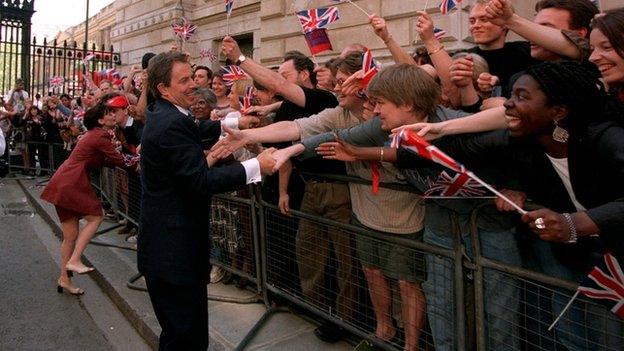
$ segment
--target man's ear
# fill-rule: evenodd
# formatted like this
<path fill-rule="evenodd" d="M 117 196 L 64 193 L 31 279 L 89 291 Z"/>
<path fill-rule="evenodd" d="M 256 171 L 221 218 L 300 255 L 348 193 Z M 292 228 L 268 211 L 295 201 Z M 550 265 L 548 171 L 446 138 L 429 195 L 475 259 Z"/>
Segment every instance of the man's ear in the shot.
<path fill-rule="evenodd" d="M 157 88 L 161 96 L 167 96 L 168 94 L 168 87 L 163 83 L 159 83 L 157 86 Z"/>
<path fill-rule="evenodd" d="M 301 81 L 311 80 L 310 76 L 310 72 L 306 70 L 305 70 L 298 72 L 301 74 L 300 79 L 301 77 Z"/>
<path fill-rule="evenodd" d="M 583 27 L 577 30 L 577 31 L 581 37 L 586 38 L 589 32 L 589 30 L 587 28 Z"/>

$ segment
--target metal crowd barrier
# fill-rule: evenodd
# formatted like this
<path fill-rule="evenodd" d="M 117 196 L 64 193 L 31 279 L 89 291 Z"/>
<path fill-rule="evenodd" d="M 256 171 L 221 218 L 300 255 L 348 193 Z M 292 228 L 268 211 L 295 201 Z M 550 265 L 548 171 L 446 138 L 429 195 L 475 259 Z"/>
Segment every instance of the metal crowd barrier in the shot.
<path fill-rule="evenodd" d="M 63 143 L 53 143 L 33 141 L 16 141 L 10 138 L 9 142 L 8 159 L 9 174 L 15 173 L 20 171 L 27 172 L 34 174 L 40 174 L 43 172 L 50 174 L 60 167 L 62 163 L 68 156 L 70 151 L 65 150 Z"/>
<path fill-rule="evenodd" d="M 256 285 L 257 296 L 246 301 L 216 297 L 225 301 L 247 303 L 262 300 L 268 310 L 236 349 L 243 350 L 272 315 L 294 309 L 275 307 L 274 301 L 280 299 L 323 320 L 330 321 L 382 350 L 402 350 L 407 340 L 413 340 L 418 336 L 418 349 L 429 350 L 624 350 L 624 323 L 605 307 L 585 298 L 578 298 L 554 329 L 549 332 L 548 327 L 576 291 L 577 283 L 553 277 L 519 265 L 506 264 L 487 257 L 483 252 L 476 221 L 478 210 L 473 213 L 471 234 L 463 238 L 456 232 L 451 248 L 433 245 L 417 240 L 388 235 L 357 226 L 292 210 L 292 216 L 283 216 L 277 207 L 262 200 L 257 187 L 250 187 L 245 193 L 217 195 L 212 200 L 210 233 L 213 244 L 211 263 L 248 279 Z M 93 177 L 93 184 L 104 201 L 108 202 L 119 216 L 138 225 L 140 212 L 140 179 L 138 174 L 120 169 L 104 169 Z M 388 342 L 374 337 L 377 320 L 385 320 L 396 332 Z M 391 264 L 402 263 L 395 268 L 378 273 L 368 265 L 377 260 Z M 400 258 L 384 257 L 385 245 L 396 245 L 404 252 Z M 426 310 L 418 310 L 418 293 L 432 288 L 436 294 L 425 294 Z M 371 283 L 388 288 L 374 289 L 375 297 L 371 298 Z M 434 268 L 443 274 L 426 275 Z M 540 242 L 527 236 L 520 240 Z"/>

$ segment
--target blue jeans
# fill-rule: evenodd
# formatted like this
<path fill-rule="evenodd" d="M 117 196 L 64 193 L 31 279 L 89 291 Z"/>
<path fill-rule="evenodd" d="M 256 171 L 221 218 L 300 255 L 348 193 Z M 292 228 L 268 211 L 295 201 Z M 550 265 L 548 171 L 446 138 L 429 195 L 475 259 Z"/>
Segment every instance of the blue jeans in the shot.
<path fill-rule="evenodd" d="M 485 327 L 487 346 L 488 350 L 519 350 L 518 333 L 518 311 L 520 292 L 517 282 L 509 276 L 494 270 L 489 269 L 484 271 L 484 300 L 486 323 Z M 433 335 L 436 351 L 456 350 L 455 305 L 455 295 L 453 283 L 454 272 L 452 260 L 434 255 L 428 253 L 426 260 L 428 277 L 423 286 L 427 302 L 428 316 Z M 514 233 L 516 229 L 511 229 L 504 231 L 489 231 L 480 229 L 479 234 L 482 256 L 513 266 L 520 266 L 521 260 Z M 424 242 L 446 248 L 453 249 L 453 237 L 438 235 L 425 227 Z M 466 250 L 467 255 L 472 258 L 474 254 L 473 246 L 468 233 L 464 233 L 462 237 Z"/>
<path fill-rule="evenodd" d="M 554 328 L 558 342 L 562 344 L 570 351 L 624 350 L 624 324 L 604 306 L 594 303 L 589 303 L 579 295 L 575 301 L 562 317 Z M 578 281 L 587 272 L 573 272 L 557 260 L 553 254 L 549 243 L 541 240 L 535 240 L 532 246 L 543 273 L 555 277 L 572 281 Z M 558 316 L 573 295 L 569 290 L 557 289 L 552 292 L 552 320 Z"/>

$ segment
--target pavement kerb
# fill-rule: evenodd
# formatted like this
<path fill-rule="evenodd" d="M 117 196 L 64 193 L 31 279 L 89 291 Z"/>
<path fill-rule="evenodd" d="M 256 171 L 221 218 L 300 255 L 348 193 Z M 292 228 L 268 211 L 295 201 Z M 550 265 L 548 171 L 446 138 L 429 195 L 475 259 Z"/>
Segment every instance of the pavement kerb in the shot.
<path fill-rule="evenodd" d="M 150 327 L 132 307 L 127 302 L 107 279 L 97 269 L 88 275 L 98 284 L 102 290 L 111 300 L 123 315 L 137 331 L 150 347 L 155 350 L 158 349 L 158 336 L 157 331 Z M 27 198 L 30 204 L 41 217 L 51 228 L 56 237 L 62 240 L 62 230 L 58 224 L 33 195 L 22 182 L 19 178 L 17 182 Z M 90 266 L 93 264 L 83 255 L 84 262 Z"/>

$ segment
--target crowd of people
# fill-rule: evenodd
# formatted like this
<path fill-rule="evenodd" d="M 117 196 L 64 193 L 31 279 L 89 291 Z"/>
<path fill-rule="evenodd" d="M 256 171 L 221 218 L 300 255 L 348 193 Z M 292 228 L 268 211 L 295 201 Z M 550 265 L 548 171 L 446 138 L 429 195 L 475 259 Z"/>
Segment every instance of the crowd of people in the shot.
<path fill-rule="evenodd" d="M 403 247 L 401 239 L 452 249 L 460 237 L 470 260 L 476 253 L 512 267 L 522 267 L 566 280 L 577 281 L 589 272 L 595 260 L 607 251 L 624 258 L 624 93 L 624 7 L 600 13 L 590 0 L 539 0 L 533 21 L 515 14 L 509 0 L 476 0 L 470 11 L 470 30 L 476 47 L 449 53 L 434 33 L 434 23 L 427 12 L 419 12 L 415 24 L 423 46 L 408 54 L 394 39 L 382 17 L 370 15 L 371 31 L 383 41 L 394 59 L 367 82 L 362 67 L 366 47 L 355 42 L 321 66 L 299 51 L 286 52 L 280 67 L 266 68 L 243 54 L 234 38 L 225 36 L 221 48 L 228 64 L 240 66 L 249 77 L 231 82 L 225 74 L 191 62 L 188 55 L 177 51 L 144 55 L 141 67 L 135 65 L 121 82 L 102 81 L 77 98 L 64 95 L 30 99 L 19 80 L 0 111 L 0 125 L 8 144 L 22 151 L 25 172 L 32 172 L 37 160 L 42 169 L 49 169 L 46 142 L 59 146 L 52 154 L 70 158 L 54 174 L 42 197 L 56 205 L 64 235 L 59 289 L 78 295 L 85 292 L 71 283 L 71 272 L 87 273 L 94 269 L 81 263 L 80 256 L 102 220 L 102 209 L 88 183 L 87 172 L 108 164 L 141 173 L 142 198 L 138 241 L 140 270 L 146 277 L 150 297 L 162 328 L 162 349 L 205 349 L 205 284 L 221 276 L 217 269 L 209 270 L 210 240 L 203 232 L 210 227 L 202 204 L 210 195 L 260 181 L 264 200 L 275 205 L 284 216 L 291 216 L 293 210 L 361 227 L 389 241 L 344 233 L 310 220 L 300 219 L 291 240 L 292 250 L 280 253 L 297 263 L 294 273 L 303 298 L 333 308 L 340 319 L 355 324 L 358 310 L 368 303 L 374 314 L 374 336 L 381 341 L 399 342 L 405 350 L 417 350 L 427 332 L 436 351 L 456 348 L 454 266 L 442 257 Z M 441 177 L 453 180 L 461 175 L 417 155 L 409 147 L 389 147 L 390 137 L 401 138 L 408 130 L 427 139 L 507 196 L 516 206 L 525 207 L 530 199 L 535 209 L 521 215 L 504 199 L 427 196 Z M 510 274 L 488 269 L 484 274 L 487 348 L 493 350 L 520 350 L 521 287 Z M 555 327 L 555 342 L 569 350 L 623 349 L 624 325 L 604 307 L 579 301 Z M 333 342 L 344 337 L 343 329 L 327 321 L 314 331 L 321 340 Z M 542 307 L 555 316 L 564 309 L 568 295 L 555 293 Z M 367 182 L 346 182 L 315 177 L 321 173 L 359 177 Z M 357 270 L 364 272 L 368 296 L 362 296 Z M 334 293 L 328 293 L 328 272 L 333 270 Z M 471 222 L 477 226 L 478 243 L 471 241 Z M 526 40 L 507 41 L 510 30 Z M 86 218 L 88 225 L 79 231 L 78 218 Z M 139 184 L 124 184 L 126 193 L 138 188 Z M 395 304 L 401 305 L 398 317 L 392 311 Z M 182 322 L 180 310 L 191 313 Z M 12 129 L 21 129 L 23 136 L 18 138 Z M 410 186 L 410 191 L 386 185 Z"/>

